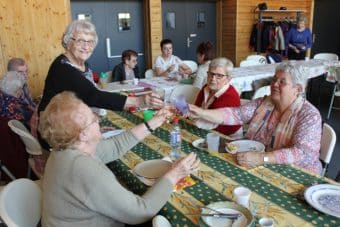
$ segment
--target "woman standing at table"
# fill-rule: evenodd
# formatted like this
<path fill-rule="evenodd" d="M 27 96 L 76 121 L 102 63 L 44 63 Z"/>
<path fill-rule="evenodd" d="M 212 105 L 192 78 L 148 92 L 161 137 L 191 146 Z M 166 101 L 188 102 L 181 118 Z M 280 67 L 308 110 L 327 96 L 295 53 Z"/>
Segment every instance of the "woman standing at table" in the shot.
<path fill-rule="evenodd" d="M 169 39 L 164 39 L 160 42 L 161 52 L 162 50 L 162 55 L 157 57 L 155 63 L 155 72 L 157 76 L 162 76 L 167 77 L 172 76 L 179 73 L 180 74 L 184 74 L 188 75 L 192 73 L 190 68 L 182 62 L 182 60 L 178 57 L 174 55 L 173 54 L 173 44 L 171 40 Z"/>
<path fill-rule="evenodd" d="M 41 116 L 39 126 L 40 134 L 52 145 L 52 151 L 47 162 L 43 179 L 42 226 L 124 226 L 124 223 L 133 224 L 138 224 L 146 221 L 154 216 L 168 200 L 173 190 L 174 185 L 182 178 L 188 175 L 198 168 L 200 162 L 196 158 L 196 154 L 192 153 L 174 163 L 165 175 L 156 181 L 154 185 L 142 196 L 136 195 L 121 185 L 112 172 L 106 165 L 108 163 L 119 158 L 163 123 L 172 114 L 165 110 L 161 110 L 150 120 L 118 135 L 105 140 L 101 140 L 101 135 L 97 116 L 92 112 L 90 108 L 79 99 L 72 92 L 63 92 L 53 97 Z"/>
<path fill-rule="evenodd" d="M 249 128 L 245 136 L 248 139 L 255 140 L 263 143 L 267 151 L 263 153 L 251 151 L 237 154 L 238 163 L 243 166 L 251 167 L 268 163 L 285 164 L 293 164 L 314 173 L 321 173 L 321 164 L 319 160 L 319 156 L 321 136 L 321 117 L 319 111 L 300 94 L 303 90 L 304 76 L 301 69 L 297 66 L 292 65 L 288 63 L 282 63 L 276 67 L 275 74 L 271 82 L 271 95 L 251 101 L 239 107 L 229 107 L 210 110 L 206 110 L 190 105 L 190 110 L 193 117 L 205 119 L 218 124 L 230 125 L 249 124 Z"/>
<path fill-rule="evenodd" d="M 207 80 L 207 72 L 211 61 L 214 57 L 214 48 L 212 44 L 208 40 L 207 42 L 203 42 L 199 44 L 196 50 L 196 52 L 197 60 L 199 64 L 193 84 L 193 86 L 200 88 L 200 89 L 206 84 Z"/>
<path fill-rule="evenodd" d="M 311 32 L 307 27 L 306 29 L 305 23 L 307 22 L 307 18 L 304 16 L 299 16 L 297 19 L 297 26 L 290 29 L 287 35 L 286 42 L 286 46 L 288 46 L 288 59 L 291 60 L 304 60 L 306 55 L 306 51 L 312 46 L 312 37 Z"/>
<path fill-rule="evenodd" d="M 117 111 L 132 106 L 141 106 L 145 104 L 159 108 L 163 106 L 163 103 L 156 94 L 138 97 L 128 97 L 114 93 L 98 90 L 95 85 L 92 78 L 92 71 L 86 61 L 87 61 L 92 54 L 97 44 L 98 39 L 95 27 L 92 23 L 86 20 L 75 20 L 67 27 L 62 39 L 62 44 L 66 52 L 58 56 L 53 62 L 50 67 L 45 81 L 45 85 L 42 98 L 38 110 L 39 112 L 44 110 L 53 96 L 63 91 L 72 91 L 89 106 L 108 109 Z"/>
<path fill-rule="evenodd" d="M 112 82 L 118 81 L 131 80 L 135 78 L 140 78 L 139 71 L 139 69 L 137 65 L 137 61 L 138 53 L 133 50 L 124 50 L 122 54 L 122 62 L 115 66 L 112 72 Z"/>

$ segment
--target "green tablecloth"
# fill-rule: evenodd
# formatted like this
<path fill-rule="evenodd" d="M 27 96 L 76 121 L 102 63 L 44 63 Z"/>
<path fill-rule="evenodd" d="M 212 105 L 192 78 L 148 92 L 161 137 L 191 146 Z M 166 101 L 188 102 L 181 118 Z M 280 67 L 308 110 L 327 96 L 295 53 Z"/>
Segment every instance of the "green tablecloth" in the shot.
<path fill-rule="evenodd" d="M 196 182 L 196 184 L 174 193 L 160 212 L 170 221 L 173 226 L 199 226 L 199 217 L 184 215 L 190 213 L 199 213 L 199 207 L 218 201 L 233 201 L 232 192 L 235 187 L 242 185 L 248 188 L 253 192 L 250 199 L 250 211 L 254 214 L 256 219 L 266 216 L 274 219 L 275 226 L 340 226 L 340 219 L 321 213 L 310 206 L 298 196 L 305 188 L 314 183 L 336 183 L 329 179 L 310 174 L 302 170 L 289 165 L 267 165 L 249 169 L 238 166 L 234 156 L 226 153 L 220 153 L 216 156 L 210 155 L 206 152 L 196 148 L 191 145 L 194 140 L 205 137 L 208 131 L 199 129 L 188 121 L 181 119 L 180 124 L 182 131 L 182 149 L 183 155 L 193 151 L 197 153 L 201 161 L 201 167 L 192 177 Z M 159 159 L 170 154 L 170 147 L 168 143 L 171 125 L 164 124 L 120 159 L 108 165 L 118 178 L 127 185 L 129 189 L 138 194 L 142 194 L 149 188 L 138 180 L 129 170 L 144 160 Z M 109 112 L 106 119 L 102 119 L 101 124 L 113 126 L 119 128 L 131 128 L 135 125 L 143 122 L 141 114 L 133 114 L 126 112 Z"/>

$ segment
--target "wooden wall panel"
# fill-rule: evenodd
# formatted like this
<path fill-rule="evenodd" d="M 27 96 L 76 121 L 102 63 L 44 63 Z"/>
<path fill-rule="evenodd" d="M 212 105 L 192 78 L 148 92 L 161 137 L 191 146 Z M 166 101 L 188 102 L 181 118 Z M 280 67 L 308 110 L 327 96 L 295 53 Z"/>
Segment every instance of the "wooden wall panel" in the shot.
<path fill-rule="evenodd" d="M 49 66 L 54 58 L 63 51 L 61 44 L 61 37 L 64 30 L 70 19 L 70 0 L 12 0 L 0 0 L 0 26 L 1 56 L 0 75 L 3 76 L 6 70 L 6 65 L 8 60 L 13 57 L 19 57 L 24 58 L 27 62 L 30 70 L 28 83 L 33 96 L 41 95 L 44 84 L 44 82 Z"/>
<path fill-rule="evenodd" d="M 235 61 L 238 66 L 240 61 L 250 54 L 256 54 L 255 52 L 249 49 L 249 40 L 251 32 L 252 26 L 256 21 L 257 15 L 254 11 L 257 5 L 263 2 L 263 0 L 237 0 L 237 9 L 236 34 L 236 41 L 235 50 L 236 54 Z M 305 14 L 310 22 L 306 25 L 311 27 L 314 0 L 294 0 L 286 1 L 268 0 L 264 2 L 267 2 L 268 9 L 278 9 L 282 6 L 286 7 L 291 10 L 298 9 L 305 10 L 304 16 Z M 292 15 L 296 15 L 294 12 Z M 271 15 L 267 13 L 266 15 Z"/>

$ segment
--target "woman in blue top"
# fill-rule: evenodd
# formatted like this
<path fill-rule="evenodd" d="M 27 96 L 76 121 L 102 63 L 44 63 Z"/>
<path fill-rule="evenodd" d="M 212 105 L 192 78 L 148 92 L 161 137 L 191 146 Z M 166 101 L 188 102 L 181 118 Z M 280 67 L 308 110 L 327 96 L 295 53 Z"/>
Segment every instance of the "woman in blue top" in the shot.
<path fill-rule="evenodd" d="M 307 18 L 304 16 L 299 16 L 297 19 L 297 27 L 292 27 L 289 31 L 286 40 L 286 46 L 288 46 L 288 59 L 291 60 L 304 60 L 305 58 L 307 49 L 311 48 L 312 44 L 312 37 L 311 33 L 309 29 L 305 27 L 305 22 L 306 24 Z"/>

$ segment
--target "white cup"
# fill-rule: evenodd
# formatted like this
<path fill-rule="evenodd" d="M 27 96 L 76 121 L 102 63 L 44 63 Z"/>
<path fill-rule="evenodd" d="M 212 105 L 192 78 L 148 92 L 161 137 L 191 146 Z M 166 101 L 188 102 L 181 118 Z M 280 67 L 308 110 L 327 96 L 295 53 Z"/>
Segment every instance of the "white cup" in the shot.
<path fill-rule="evenodd" d="M 260 226 L 263 227 L 274 227 L 274 222 L 272 218 L 266 217 L 264 217 L 260 219 L 259 222 Z"/>
<path fill-rule="evenodd" d="M 242 186 L 239 186 L 233 190 L 233 195 L 235 199 L 237 204 L 241 205 L 247 208 L 249 208 L 249 200 L 251 195 L 251 191 L 247 188 Z"/>
<path fill-rule="evenodd" d="M 139 79 L 138 78 L 134 78 L 133 81 L 133 85 L 138 85 Z"/>
<path fill-rule="evenodd" d="M 218 134 L 214 133 L 208 133 L 206 137 L 206 139 L 209 153 L 210 152 L 218 152 L 219 148 L 220 136 Z"/>
<path fill-rule="evenodd" d="M 107 114 L 107 110 L 105 109 L 101 109 L 103 108 L 99 109 L 98 113 L 100 117 L 101 116 L 106 116 Z"/>

